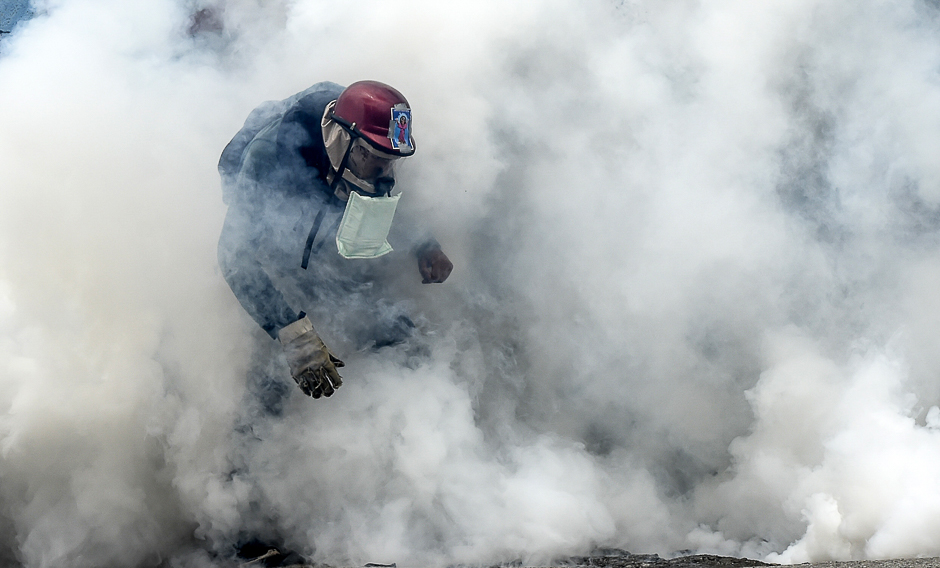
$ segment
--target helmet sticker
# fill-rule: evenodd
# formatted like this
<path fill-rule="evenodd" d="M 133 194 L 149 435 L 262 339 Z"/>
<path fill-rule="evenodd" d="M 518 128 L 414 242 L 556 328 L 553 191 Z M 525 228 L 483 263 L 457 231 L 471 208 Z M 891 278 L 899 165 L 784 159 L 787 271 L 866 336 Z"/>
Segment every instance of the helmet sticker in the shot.
<path fill-rule="evenodd" d="M 410 151 L 413 150 L 411 143 L 412 136 L 411 131 L 411 110 L 403 104 L 399 103 L 391 109 L 391 119 L 389 127 L 389 138 L 393 149 Z"/>

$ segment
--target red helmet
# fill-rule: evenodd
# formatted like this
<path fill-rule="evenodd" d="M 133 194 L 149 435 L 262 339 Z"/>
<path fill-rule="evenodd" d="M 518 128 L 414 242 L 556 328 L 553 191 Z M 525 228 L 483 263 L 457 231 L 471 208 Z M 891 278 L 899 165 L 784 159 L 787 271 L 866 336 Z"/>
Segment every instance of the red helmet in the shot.
<path fill-rule="evenodd" d="M 397 156 L 409 156 L 415 152 L 415 145 L 412 135 L 410 106 L 404 96 L 391 86 L 377 81 L 359 81 L 348 86 L 339 96 L 332 113 L 333 119 L 355 134 L 362 137 L 378 150 Z"/>

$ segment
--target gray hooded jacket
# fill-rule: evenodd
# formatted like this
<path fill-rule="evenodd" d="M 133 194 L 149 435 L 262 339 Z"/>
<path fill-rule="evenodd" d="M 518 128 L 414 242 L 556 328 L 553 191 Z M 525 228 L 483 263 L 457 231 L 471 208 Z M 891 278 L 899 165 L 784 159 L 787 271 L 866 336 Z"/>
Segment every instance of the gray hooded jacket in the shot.
<path fill-rule="evenodd" d="M 322 137 L 320 122 L 326 106 L 338 97 L 344 87 L 325 81 L 282 101 L 268 101 L 251 112 L 244 126 L 223 151 L 219 164 L 225 203 L 229 206 L 219 243 L 218 256 L 223 275 L 244 309 L 274 339 L 278 330 L 296 320 L 300 310 L 311 311 L 315 304 L 329 312 L 349 312 L 348 307 L 375 302 L 373 282 L 386 259 L 344 259 L 336 250 L 335 233 L 346 204 L 334 196 L 325 179 L 330 167 Z M 429 234 L 416 231 L 414 225 L 397 215 L 389 239 L 394 247 L 418 251 L 439 246 Z"/>

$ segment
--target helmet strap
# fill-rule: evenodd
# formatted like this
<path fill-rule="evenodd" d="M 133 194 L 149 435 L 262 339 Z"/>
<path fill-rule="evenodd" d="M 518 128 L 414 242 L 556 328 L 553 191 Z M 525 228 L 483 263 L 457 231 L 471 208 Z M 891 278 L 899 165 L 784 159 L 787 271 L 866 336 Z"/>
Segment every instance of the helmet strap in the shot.
<path fill-rule="evenodd" d="M 349 167 L 351 153 L 357 143 L 362 144 L 368 148 L 368 141 L 357 128 L 357 123 L 351 123 L 333 113 L 332 110 L 334 102 L 325 109 L 321 124 L 324 134 L 324 140 L 326 144 L 328 138 L 337 142 L 343 139 L 332 134 L 327 135 L 327 129 L 337 127 L 348 136 L 346 148 L 342 150 L 341 158 L 331 150 L 332 146 L 327 146 L 327 153 L 332 156 L 330 160 L 330 168 L 325 177 L 330 191 L 335 197 L 345 200 L 344 195 L 351 191 L 357 191 L 362 190 L 369 194 L 380 193 L 390 194 L 391 185 L 384 179 L 383 188 L 379 188 L 373 183 L 360 179 Z M 339 157 L 338 162 L 332 160 Z"/>
<path fill-rule="evenodd" d="M 342 183 L 343 175 L 346 170 L 350 154 L 357 136 L 353 133 L 339 166 L 333 175 L 333 179 L 331 182 L 330 189 L 335 191 L 338 185 Z"/>

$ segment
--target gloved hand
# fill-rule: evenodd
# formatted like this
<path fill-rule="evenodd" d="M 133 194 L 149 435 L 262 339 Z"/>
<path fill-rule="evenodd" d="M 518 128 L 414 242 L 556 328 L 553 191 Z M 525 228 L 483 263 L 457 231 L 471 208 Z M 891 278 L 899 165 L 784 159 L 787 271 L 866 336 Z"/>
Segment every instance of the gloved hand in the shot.
<path fill-rule="evenodd" d="M 304 393 L 314 398 L 329 397 L 342 385 L 342 379 L 335 368 L 345 366 L 342 361 L 333 356 L 316 333 L 310 320 L 305 316 L 293 323 L 281 329 L 278 333 L 278 338 L 286 354 L 292 376 Z"/>
<path fill-rule="evenodd" d="M 419 271 L 423 279 L 423 283 L 442 283 L 447 279 L 453 268 L 453 264 L 440 248 L 427 249 L 419 255 L 418 260 Z"/>

